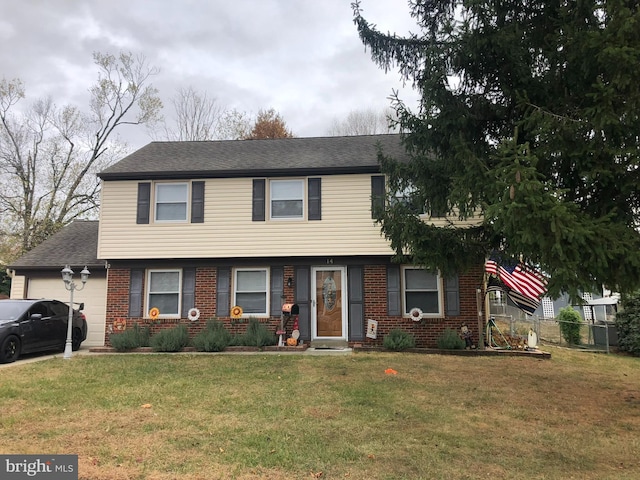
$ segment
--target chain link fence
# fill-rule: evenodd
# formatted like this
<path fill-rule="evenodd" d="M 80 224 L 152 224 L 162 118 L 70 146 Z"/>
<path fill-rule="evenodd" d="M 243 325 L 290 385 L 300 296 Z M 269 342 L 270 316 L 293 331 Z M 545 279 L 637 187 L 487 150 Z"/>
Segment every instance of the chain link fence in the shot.
<path fill-rule="evenodd" d="M 562 333 L 561 321 L 555 319 L 542 318 L 538 316 L 525 316 L 505 314 L 492 314 L 497 328 L 496 332 L 500 332 L 511 348 L 517 348 L 527 341 L 530 330 L 535 332 L 539 343 L 544 343 L 568 347 L 601 351 L 609 352 L 618 345 L 617 329 L 612 321 L 582 321 L 579 325 L 579 343 L 568 343 Z M 504 341 L 501 337 L 494 346 L 501 347 Z"/>

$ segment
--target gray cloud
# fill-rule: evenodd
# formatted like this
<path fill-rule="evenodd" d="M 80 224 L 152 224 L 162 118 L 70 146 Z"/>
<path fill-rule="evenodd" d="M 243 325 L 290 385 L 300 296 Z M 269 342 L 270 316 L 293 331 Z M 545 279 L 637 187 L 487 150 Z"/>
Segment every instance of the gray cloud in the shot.
<path fill-rule="evenodd" d="M 115 53 L 122 50 L 144 55 L 149 63 L 160 68 L 162 73 L 152 79 L 167 105 L 179 86 L 191 86 L 215 98 L 221 105 L 252 113 L 272 107 L 279 111 L 292 131 L 299 136 L 324 136 L 333 118 L 345 118 L 350 110 L 387 107 L 392 89 L 401 89 L 403 98 L 415 103 L 418 95 L 409 88 L 403 89 L 398 73 L 385 73 L 374 65 L 357 36 L 349 0 L 306 1 L 302 0 L 190 0 L 186 1 L 140 0 L 85 1 L 79 0 L 28 0 L 20 2 L 1 0 L 3 14 L 0 20 L 0 77 L 23 79 L 30 99 L 50 95 L 57 104 L 72 103 L 82 108 L 87 105 L 88 91 L 98 73 L 92 61 L 92 52 Z M 365 16 L 383 30 L 401 33 L 416 29 L 405 0 L 362 0 Z M 150 140 L 142 131 L 131 140 L 139 147 Z"/>

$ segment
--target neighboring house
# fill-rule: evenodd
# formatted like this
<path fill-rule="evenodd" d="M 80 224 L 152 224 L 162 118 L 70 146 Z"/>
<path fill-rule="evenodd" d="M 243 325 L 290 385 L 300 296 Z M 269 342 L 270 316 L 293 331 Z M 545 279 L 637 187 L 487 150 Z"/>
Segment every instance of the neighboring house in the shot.
<path fill-rule="evenodd" d="M 556 299 L 546 296 L 541 298 L 540 306 L 535 311 L 532 316 L 527 315 L 503 294 L 499 295 L 494 292 L 489 295 L 489 310 L 491 315 L 521 320 L 529 319 L 534 320 L 538 319 L 555 320 L 561 309 L 569 306 L 578 311 L 585 322 L 610 322 L 614 320 L 619 299 L 619 295 L 615 294 L 605 297 L 600 293 L 582 293 L 584 304 L 580 305 L 572 301 L 567 294 L 562 294 Z"/>
<path fill-rule="evenodd" d="M 70 298 L 70 292 L 66 290 L 61 275 L 61 271 L 65 265 L 70 265 L 75 274 L 76 283 L 80 284 L 80 272 L 86 265 L 91 273 L 84 289 L 74 291 L 74 303 L 85 302 L 84 312 L 87 318 L 88 334 L 83 346 L 103 346 L 105 341 L 105 329 L 106 273 L 105 264 L 97 259 L 98 221 L 75 221 L 18 259 L 9 266 L 12 275 L 11 294 L 12 299 L 32 298 L 30 299 L 47 298 L 68 302 Z"/>
<path fill-rule="evenodd" d="M 397 135 L 202 142 L 153 142 L 100 173 L 102 192 L 97 257 L 107 264 L 106 337 L 121 322 L 151 324 L 153 330 L 185 323 L 193 336 L 213 317 L 224 322 L 231 331 L 242 331 L 251 316 L 277 330 L 284 302 L 298 304 L 300 339 L 320 345 L 382 344 L 382 337 L 395 327 L 414 333 L 419 346 L 435 346 L 437 337 L 448 327 L 458 330 L 464 321 L 477 334 L 476 288 L 482 288 L 482 258 L 476 269 L 463 275 L 444 278 L 437 273 L 392 262 L 392 250 L 372 217 L 372 205 L 383 200 L 385 182 L 377 158 L 376 144 L 395 158 L 406 157 Z M 367 338 L 367 320 L 377 320 L 377 338 Z M 409 316 L 411 307 L 420 307 L 424 317 L 418 323 Z M 231 308 L 237 305 L 243 308 L 243 319 L 231 319 Z M 198 321 L 188 321 L 188 311 L 194 306 L 201 312 Z M 159 307 L 160 315 L 154 322 L 149 315 L 151 307 Z"/>

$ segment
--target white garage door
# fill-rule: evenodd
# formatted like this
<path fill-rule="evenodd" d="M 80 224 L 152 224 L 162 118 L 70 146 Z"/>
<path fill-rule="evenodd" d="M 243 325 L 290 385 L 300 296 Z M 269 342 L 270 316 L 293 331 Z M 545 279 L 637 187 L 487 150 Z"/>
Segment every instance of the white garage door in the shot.
<path fill-rule="evenodd" d="M 104 346 L 106 307 L 106 279 L 102 278 L 90 278 L 83 289 L 79 291 L 74 291 L 74 302 L 85 302 L 84 312 L 87 318 L 88 330 L 87 339 L 83 342 L 83 346 Z M 26 298 L 52 298 L 65 302 L 69 302 L 70 292 L 66 290 L 62 279 L 29 279 Z M 78 278 L 77 282 L 80 283 Z"/>

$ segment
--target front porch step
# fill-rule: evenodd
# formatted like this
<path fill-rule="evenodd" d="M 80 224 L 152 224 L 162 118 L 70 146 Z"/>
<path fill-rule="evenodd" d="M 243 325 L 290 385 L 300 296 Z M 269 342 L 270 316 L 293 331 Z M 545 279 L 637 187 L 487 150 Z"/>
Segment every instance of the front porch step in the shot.
<path fill-rule="evenodd" d="M 310 347 L 317 349 L 336 349 L 336 350 L 348 348 L 348 342 L 344 340 L 340 339 L 333 340 L 331 339 L 318 339 L 310 342 Z"/>

